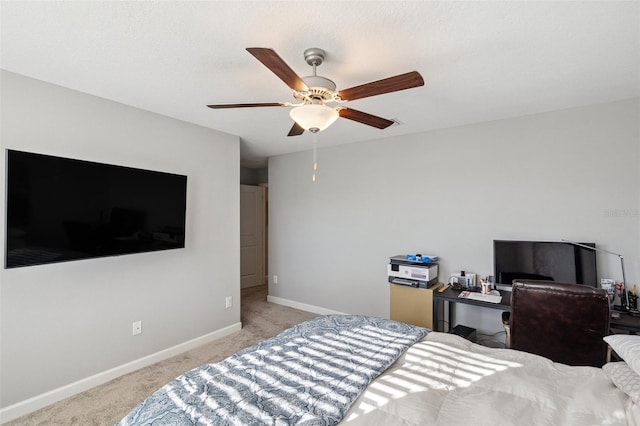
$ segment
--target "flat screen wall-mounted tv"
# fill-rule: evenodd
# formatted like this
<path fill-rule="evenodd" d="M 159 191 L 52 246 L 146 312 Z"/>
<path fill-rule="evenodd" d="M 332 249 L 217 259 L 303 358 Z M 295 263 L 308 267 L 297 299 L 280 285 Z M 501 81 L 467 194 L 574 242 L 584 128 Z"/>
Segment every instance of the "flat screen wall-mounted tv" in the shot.
<path fill-rule="evenodd" d="M 496 285 L 510 286 L 514 279 L 524 279 L 547 280 L 568 283 L 582 284 L 594 287 L 598 286 L 595 251 L 566 242 L 530 241 L 494 240 L 494 273 Z M 594 243 L 579 243 L 592 247 L 596 248 Z"/>
<path fill-rule="evenodd" d="M 6 251 L 5 268 L 11 268 L 83 259 L 181 248 L 185 248 L 185 232 L 187 176 L 12 150 L 7 150 L 6 185 Z"/>

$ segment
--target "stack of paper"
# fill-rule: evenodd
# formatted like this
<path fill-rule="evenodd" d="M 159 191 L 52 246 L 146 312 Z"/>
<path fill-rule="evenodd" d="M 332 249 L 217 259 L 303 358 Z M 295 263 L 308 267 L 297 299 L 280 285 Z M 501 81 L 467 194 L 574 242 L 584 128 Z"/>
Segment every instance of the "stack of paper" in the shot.
<path fill-rule="evenodd" d="M 492 303 L 500 303 L 502 299 L 502 295 L 487 294 L 477 293 L 479 292 L 462 291 L 458 297 L 463 298 L 474 300 L 487 302 Z"/>

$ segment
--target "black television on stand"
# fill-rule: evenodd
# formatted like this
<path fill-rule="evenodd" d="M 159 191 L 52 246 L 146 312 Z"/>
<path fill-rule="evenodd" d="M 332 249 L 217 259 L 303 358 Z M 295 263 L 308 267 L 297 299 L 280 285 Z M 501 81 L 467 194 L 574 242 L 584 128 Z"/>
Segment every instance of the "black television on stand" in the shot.
<path fill-rule="evenodd" d="M 598 284 L 596 264 L 596 251 L 567 242 L 542 241 L 493 240 L 494 277 L 497 289 L 510 290 L 513 280 L 520 279 L 545 280 L 586 285 L 597 288 Z M 595 243 L 584 243 L 579 244 L 595 248 Z"/>
<path fill-rule="evenodd" d="M 185 248 L 185 232 L 187 176 L 175 174 L 12 150 L 6 150 L 6 251 L 5 268 L 12 268 L 75 260 L 181 248 Z"/>

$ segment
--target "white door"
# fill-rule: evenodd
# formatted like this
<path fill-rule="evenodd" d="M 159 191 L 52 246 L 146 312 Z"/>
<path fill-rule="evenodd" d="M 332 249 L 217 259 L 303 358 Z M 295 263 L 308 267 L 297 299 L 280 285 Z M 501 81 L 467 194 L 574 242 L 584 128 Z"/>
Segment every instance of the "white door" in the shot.
<path fill-rule="evenodd" d="M 245 185 L 241 185 L 240 198 L 240 230 L 241 236 L 240 240 L 241 246 L 241 288 L 251 287 L 263 284 L 265 280 L 265 206 L 266 202 L 265 197 L 266 190 L 264 187 Z"/>

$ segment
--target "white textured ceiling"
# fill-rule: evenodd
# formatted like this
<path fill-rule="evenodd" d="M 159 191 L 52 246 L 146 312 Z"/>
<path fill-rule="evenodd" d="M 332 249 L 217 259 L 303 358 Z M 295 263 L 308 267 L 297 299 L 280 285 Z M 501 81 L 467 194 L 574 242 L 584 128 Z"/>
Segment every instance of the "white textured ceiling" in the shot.
<path fill-rule="evenodd" d="M 302 55 L 307 47 L 326 49 L 327 57 L 317 73 L 333 80 L 342 89 L 414 70 L 420 71 L 426 81 L 423 87 L 349 102 L 349 107 L 401 122 L 383 131 L 342 118 L 318 136 L 318 146 L 328 146 L 549 111 L 640 96 L 640 10 L 638 1 L 440 2 L 414 1 L 295 1 L 217 1 L 63 2 L 1 1 L 1 65 L 4 69 L 242 137 L 241 156 L 248 161 L 311 148 L 311 136 L 286 137 L 292 124 L 287 108 L 262 108 L 215 110 L 204 107 L 210 103 L 292 102 L 291 89 L 246 51 L 245 47 L 272 47 L 301 77 L 312 74 Z"/>

